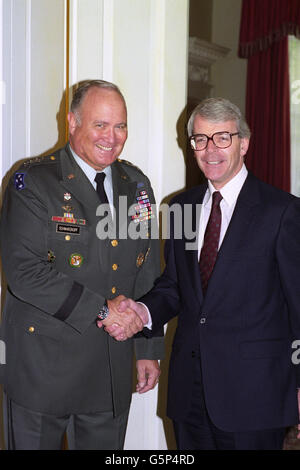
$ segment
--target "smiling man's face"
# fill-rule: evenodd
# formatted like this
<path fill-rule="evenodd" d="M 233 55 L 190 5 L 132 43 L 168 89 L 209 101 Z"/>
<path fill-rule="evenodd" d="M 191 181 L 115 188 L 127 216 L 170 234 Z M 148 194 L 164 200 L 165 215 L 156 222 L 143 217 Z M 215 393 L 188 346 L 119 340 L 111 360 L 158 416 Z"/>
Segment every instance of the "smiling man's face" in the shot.
<path fill-rule="evenodd" d="M 125 103 L 121 96 L 114 90 L 93 87 L 89 90 L 84 98 L 79 110 L 75 113 L 70 112 L 68 115 L 70 138 L 70 144 L 75 153 L 96 170 L 101 171 L 106 167 L 114 162 L 121 153 L 127 138 L 127 115 Z"/>
<path fill-rule="evenodd" d="M 248 149 L 249 143 L 249 139 L 237 136 L 232 136 L 232 143 L 229 147 L 222 149 L 215 146 L 210 139 L 206 149 L 199 151 L 193 151 L 199 167 L 207 178 L 211 181 L 214 187 L 219 190 L 237 174 L 241 168 L 244 162 L 244 157 Z M 237 126 L 235 121 L 215 122 L 209 121 L 196 114 L 193 127 L 193 134 L 205 134 L 210 137 L 215 133 L 225 131 L 231 133 L 237 133 Z"/>

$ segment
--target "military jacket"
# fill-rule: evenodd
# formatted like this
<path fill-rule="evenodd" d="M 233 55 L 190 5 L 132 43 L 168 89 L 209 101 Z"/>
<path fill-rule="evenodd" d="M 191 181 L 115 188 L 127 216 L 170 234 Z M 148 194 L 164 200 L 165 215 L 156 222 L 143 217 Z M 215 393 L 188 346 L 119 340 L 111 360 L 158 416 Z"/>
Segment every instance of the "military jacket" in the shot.
<path fill-rule="evenodd" d="M 122 294 L 136 299 L 149 291 L 159 273 L 159 249 L 157 237 L 150 234 L 157 231 L 153 192 L 148 179 L 140 170 L 127 162 L 117 161 L 111 164 L 115 211 L 112 224 L 110 213 L 102 215 L 97 193 L 74 159 L 67 146 L 52 155 L 26 161 L 12 177 L 5 194 L 1 218 L 1 246 L 2 262 L 8 285 L 2 322 L 3 336 L 6 346 L 5 389 L 10 397 L 19 404 L 31 409 L 52 414 L 87 413 L 113 409 L 116 415 L 124 411 L 129 405 L 131 399 L 133 351 L 138 359 L 159 359 L 163 353 L 163 339 L 160 335 L 150 340 L 143 337 L 118 342 L 96 326 L 96 316 L 106 300 Z M 105 226 L 109 234 L 105 237 Z"/>

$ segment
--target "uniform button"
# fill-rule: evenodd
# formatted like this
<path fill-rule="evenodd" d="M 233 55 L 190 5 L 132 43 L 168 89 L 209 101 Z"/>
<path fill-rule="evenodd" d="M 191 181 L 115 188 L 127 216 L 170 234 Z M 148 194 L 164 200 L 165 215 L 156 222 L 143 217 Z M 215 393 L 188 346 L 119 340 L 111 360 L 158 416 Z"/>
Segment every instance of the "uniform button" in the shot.
<path fill-rule="evenodd" d="M 30 326 L 28 329 L 29 332 L 32 333 L 36 330 L 35 329 L 33 326 Z"/>
<path fill-rule="evenodd" d="M 115 272 L 118 268 L 118 266 L 115 262 L 112 266 L 112 268 Z"/>
<path fill-rule="evenodd" d="M 200 324 L 204 324 L 206 322 L 206 318 L 201 318 L 200 320 Z"/>
<path fill-rule="evenodd" d="M 66 235 L 65 238 L 66 241 L 70 241 L 71 237 L 70 235 Z"/>
<path fill-rule="evenodd" d="M 111 291 L 114 295 L 115 294 L 117 289 L 115 288 L 117 287 L 112 287 Z"/>
<path fill-rule="evenodd" d="M 111 245 L 114 247 L 118 246 L 118 241 L 114 239 L 114 240 L 111 241 Z"/>

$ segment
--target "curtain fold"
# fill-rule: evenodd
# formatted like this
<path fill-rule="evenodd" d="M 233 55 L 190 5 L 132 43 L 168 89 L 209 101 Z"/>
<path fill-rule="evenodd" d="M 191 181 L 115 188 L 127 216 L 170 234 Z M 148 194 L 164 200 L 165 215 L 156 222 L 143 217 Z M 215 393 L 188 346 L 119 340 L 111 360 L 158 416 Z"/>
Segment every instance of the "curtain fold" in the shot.
<path fill-rule="evenodd" d="M 246 118 L 253 134 L 247 156 L 247 167 L 257 176 L 263 180 L 286 191 L 290 191 L 290 102 L 288 48 L 288 34 L 299 36 L 300 28 L 300 0 L 243 0 L 240 33 L 239 56 L 248 59 L 246 104 Z"/>

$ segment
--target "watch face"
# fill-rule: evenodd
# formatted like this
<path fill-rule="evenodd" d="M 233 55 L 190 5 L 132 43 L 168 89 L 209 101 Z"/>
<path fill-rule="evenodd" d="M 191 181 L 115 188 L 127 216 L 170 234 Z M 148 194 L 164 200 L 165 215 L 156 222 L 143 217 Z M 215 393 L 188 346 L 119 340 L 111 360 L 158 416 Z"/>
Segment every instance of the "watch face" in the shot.
<path fill-rule="evenodd" d="M 98 317 L 102 320 L 103 320 L 108 316 L 109 312 L 109 310 L 107 306 L 105 304 L 100 310 L 99 315 L 98 313 Z"/>

